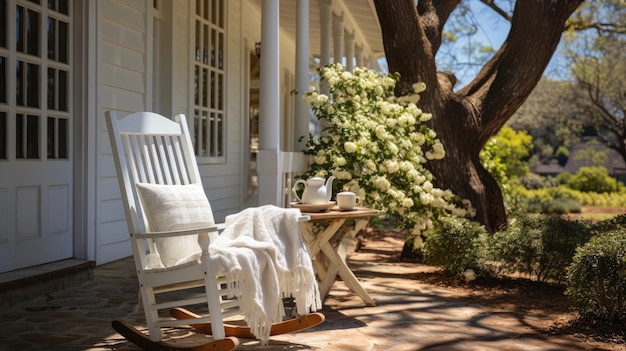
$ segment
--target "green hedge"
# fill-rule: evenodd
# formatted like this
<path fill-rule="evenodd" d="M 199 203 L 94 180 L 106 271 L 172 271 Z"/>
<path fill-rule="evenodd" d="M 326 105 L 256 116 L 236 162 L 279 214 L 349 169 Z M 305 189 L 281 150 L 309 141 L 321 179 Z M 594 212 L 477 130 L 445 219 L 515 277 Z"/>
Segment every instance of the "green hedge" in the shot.
<path fill-rule="evenodd" d="M 560 186 L 535 189 L 527 189 L 521 186 L 514 187 L 514 192 L 517 206 L 520 207 L 517 212 L 520 213 L 554 213 L 558 214 L 567 213 L 579 213 L 581 206 L 612 207 L 626 207 L 626 193 L 620 192 L 605 193 L 585 192 L 574 190 L 566 186 Z"/>
<path fill-rule="evenodd" d="M 422 250 L 425 263 L 441 266 L 445 271 L 463 276 L 468 281 L 479 275 L 497 275 L 507 273 L 521 273 L 539 281 L 566 284 L 566 294 L 572 301 L 572 306 L 583 315 L 626 323 L 626 214 L 593 225 L 580 221 L 570 221 L 554 215 L 532 214 L 514 219 L 507 229 L 489 236 L 481 225 L 466 219 L 444 218 L 436 222 L 434 231 L 427 237 Z"/>
<path fill-rule="evenodd" d="M 571 298 L 573 306 L 583 315 L 589 315 L 596 318 L 608 319 L 612 321 L 626 321 L 626 234 L 620 229 L 596 235 L 586 244 L 577 250 L 572 263 L 567 270 L 568 276 L 566 294 Z"/>
<path fill-rule="evenodd" d="M 423 252 L 424 262 L 428 264 L 440 266 L 446 271 L 455 274 L 462 274 L 469 270 L 474 271 L 474 274 L 480 275 L 483 271 L 483 266 L 481 262 L 482 248 L 487 236 L 486 230 L 477 223 L 464 218 L 448 217 L 444 217 L 434 223 L 434 230 L 430 232 L 424 243 Z"/>
<path fill-rule="evenodd" d="M 579 221 L 570 221 L 554 215 L 528 215 L 519 218 L 506 229 L 496 233 L 488 241 L 486 250 L 487 260 L 494 263 L 493 267 L 496 273 L 522 273 L 539 281 L 565 282 L 566 277 L 566 268 L 572 261 L 576 248 L 586 242 L 591 235 L 590 228 L 587 224 Z"/>

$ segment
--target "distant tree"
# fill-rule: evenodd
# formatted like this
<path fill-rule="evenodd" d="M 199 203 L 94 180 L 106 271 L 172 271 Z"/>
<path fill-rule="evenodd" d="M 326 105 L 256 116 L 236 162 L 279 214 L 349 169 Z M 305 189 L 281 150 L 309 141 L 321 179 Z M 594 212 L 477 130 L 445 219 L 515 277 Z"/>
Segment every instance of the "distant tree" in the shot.
<path fill-rule="evenodd" d="M 584 53 L 584 56 L 573 57 L 572 73 L 575 79 L 572 96 L 571 105 L 577 109 L 576 118 L 586 126 L 594 128 L 601 142 L 610 148 L 615 150 L 626 160 L 626 35 L 612 35 L 594 38 L 592 47 Z"/>
<path fill-rule="evenodd" d="M 581 149 L 577 151 L 575 155 L 573 156 L 576 161 L 582 161 L 587 164 L 591 164 L 593 166 L 601 166 L 605 164 L 608 160 L 609 153 L 607 149 L 600 149 L 596 146 L 601 144 L 597 139 L 591 139 L 585 143 L 586 147 Z"/>
<path fill-rule="evenodd" d="M 606 128 L 607 114 L 602 111 L 604 107 L 598 109 L 598 102 L 612 104 L 605 98 L 612 94 L 618 97 L 624 90 L 619 87 L 626 72 L 624 68 L 624 39 L 626 32 L 626 7 L 623 0 L 596 0 L 584 2 L 572 15 L 565 24 L 565 38 L 562 53 L 569 68 L 560 81 L 543 78 L 522 106 L 507 123 L 515 129 L 526 129 L 532 135 L 535 146 L 533 154 L 545 159 L 552 156 L 548 151 L 557 150 L 562 146 L 569 148 L 580 140 L 583 135 L 600 135 L 607 146 L 619 139 L 625 139 Z M 612 125 L 615 117 L 620 118 L 619 114 L 613 114 L 608 119 Z M 610 77 L 613 82 L 608 81 L 604 77 Z M 559 163 L 564 161 L 561 155 Z M 617 93 L 609 93 L 612 89 Z"/>
<path fill-rule="evenodd" d="M 527 161 L 532 147 L 532 137 L 524 130 L 517 131 L 510 127 L 505 126 L 494 137 L 496 141 L 497 149 L 498 154 L 507 168 L 506 173 L 507 177 L 512 178 L 526 176 L 529 170 L 529 166 Z"/>
<path fill-rule="evenodd" d="M 505 205 L 508 205 L 508 211 L 515 210 L 515 187 L 512 186 L 511 180 L 517 178 L 527 175 L 529 169 L 527 159 L 532 148 L 532 138 L 524 131 L 515 131 L 511 127 L 505 126 L 494 136 L 489 141 L 481 151 L 480 156 L 481 163 L 489 173 L 493 175 L 502 190 L 505 200 Z"/>
<path fill-rule="evenodd" d="M 537 155 L 537 159 L 547 159 L 560 156 L 555 153 L 561 148 L 569 148 L 580 140 L 583 130 L 583 121 L 574 118 L 577 111 L 574 105 L 570 103 L 572 91 L 571 82 L 551 80 L 544 76 L 524 103 L 506 124 L 516 130 L 526 130 L 532 136 L 534 147 L 532 154 Z"/>

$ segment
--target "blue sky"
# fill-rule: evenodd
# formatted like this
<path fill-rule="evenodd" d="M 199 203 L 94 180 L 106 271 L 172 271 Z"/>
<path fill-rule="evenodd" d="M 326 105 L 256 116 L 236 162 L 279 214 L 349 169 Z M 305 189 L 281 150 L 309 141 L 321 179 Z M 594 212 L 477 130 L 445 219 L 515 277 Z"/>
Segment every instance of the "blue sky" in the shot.
<path fill-rule="evenodd" d="M 479 25 L 476 40 L 479 40 L 495 48 L 500 47 L 506 38 L 510 28 L 510 24 L 506 20 L 499 16 L 485 5 L 476 1 L 469 1 L 469 5 L 478 21 Z"/>
<path fill-rule="evenodd" d="M 476 34 L 468 39 L 474 42 L 479 42 L 483 45 L 492 47 L 496 50 L 502 45 L 508 34 L 511 24 L 485 5 L 476 0 L 468 0 L 468 4 L 475 19 L 478 26 Z M 475 67 L 469 66 L 461 72 L 455 72 L 459 81 L 456 87 L 458 89 L 466 84 L 475 77 L 481 67 Z M 461 39 L 458 45 L 461 46 L 469 44 Z"/>

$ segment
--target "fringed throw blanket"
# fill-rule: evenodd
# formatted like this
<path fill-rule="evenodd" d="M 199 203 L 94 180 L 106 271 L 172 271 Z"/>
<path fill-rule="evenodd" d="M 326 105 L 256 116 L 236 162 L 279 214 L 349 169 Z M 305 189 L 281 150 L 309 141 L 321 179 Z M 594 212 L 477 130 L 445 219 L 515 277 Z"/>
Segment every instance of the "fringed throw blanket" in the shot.
<path fill-rule="evenodd" d="M 299 315 L 321 308 L 319 293 L 310 257 L 300 235 L 298 219 L 301 214 L 299 209 L 286 209 L 273 206 L 263 206 L 248 209 L 227 218 L 225 229 L 215 242 L 211 243 L 209 249 L 218 274 L 225 275 L 239 300 L 242 311 L 253 333 L 265 343 L 269 337 L 271 324 L 282 320 L 283 312 L 282 297 L 294 297 Z M 185 185 L 164 185 L 140 183 L 136 187 L 150 231 L 167 231 L 188 229 L 214 222 L 210 204 L 200 183 Z M 201 255 L 196 235 L 155 239 L 156 252 L 148 254 L 147 269 L 162 270 L 196 263 Z"/>
<path fill-rule="evenodd" d="M 300 234 L 298 220 L 301 214 L 299 209 L 287 209 L 269 205 L 247 209 L 226 218 L 225 229 L 214 243 L 210 247 L 211 260 L 216 263 L 218 274 L 224 274 L 234 290 L 244 317 L 251 328 L 251 332 L 265 344 L 269 338 L 271 324 L 282 320 L 284 313 L 282 298 L 293 296 L 296 302 L 298 315 L 321 309 L 319 291 L 310 256 Z"/>

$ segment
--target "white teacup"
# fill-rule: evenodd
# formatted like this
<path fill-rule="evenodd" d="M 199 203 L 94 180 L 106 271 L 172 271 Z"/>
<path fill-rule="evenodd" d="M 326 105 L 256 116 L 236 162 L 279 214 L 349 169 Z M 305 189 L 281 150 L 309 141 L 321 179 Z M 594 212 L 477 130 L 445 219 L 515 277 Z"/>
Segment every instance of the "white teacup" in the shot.
<path fill-rule="evenodd" d="M 351 192 L 341 192 L 336 195 L 337 205 L 338 206 L 340 210 L 352 210 L 356 205 L 360 203 L 360 199 L 355 193 Z"/>

